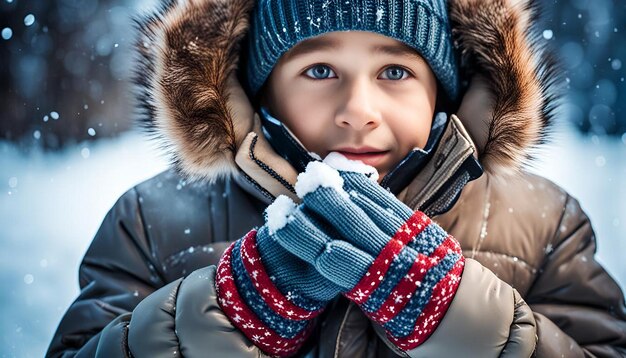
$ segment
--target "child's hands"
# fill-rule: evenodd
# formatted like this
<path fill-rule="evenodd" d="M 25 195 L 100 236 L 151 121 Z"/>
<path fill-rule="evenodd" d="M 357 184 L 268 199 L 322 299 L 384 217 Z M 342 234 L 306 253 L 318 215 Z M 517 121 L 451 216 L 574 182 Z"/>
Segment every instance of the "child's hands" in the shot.
<path fill-rule="evenodd" d="M 283 356 L 293 355 L 305 341 L 311 330 L 311 320 L 321 312 L 328 301 L 340 293 L 341 288 L 325 278 L 313 267 L 287 251 L 272 238 L 274 227 L 282 223 L 276 222 L 276 218 L 284 217 L 281 212 L 292 210 L 293 203 L 286 197 L 280 197 L 266 209 L 266 223 L 258 230 L 252 230 L 243 238 L 235 242 L 229 247 L 220 260 L 217 273 L 217 291 L 218 301 L 224 313 L 229 317 L 231 322 L 262 350 L 272 355 Z"/>
<path fill-rule="evenodd" d="M 391 341 L 403 349 L 412 349 L 425 341 L 445 314 L 459 284 L 464 262 L 458 242 L 421 212 L 414 212 L 367 176 L 360 173 L 344 171 L 340 172 L 323 163 L 313 162 L 307 167 L 307 171 L 299 176 L 295 189 L 304 202 L 300 206 L 284 213 L 284 225 L 276 229 L 272 236 L 287 250 L 315 267 L 319 273 L 341 288 L 345 296 L 357 303 L 371 319 L 384 326 Z"/>

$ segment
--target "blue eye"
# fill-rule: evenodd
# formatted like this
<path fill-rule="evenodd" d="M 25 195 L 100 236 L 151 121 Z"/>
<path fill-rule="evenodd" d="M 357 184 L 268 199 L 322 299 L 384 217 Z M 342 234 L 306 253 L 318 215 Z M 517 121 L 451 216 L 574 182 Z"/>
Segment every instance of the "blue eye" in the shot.
<path fill-rule="evenodd" d="M 409 74 L 408 71 L 398 66 L 391 66 L 393 67 L 388 67 L 383 73 L 383 77 L 384 79 L 395 80 L 402 80 L 407 78 Z"/>
<path fill-rule="evenodd" d="M 316 79 L 325 79 L 329 78 L 336 77 L 333 70 L 328 66 L 326 65 L 315 65 L 307 70 L 305 73 L 307 76 Z"/>

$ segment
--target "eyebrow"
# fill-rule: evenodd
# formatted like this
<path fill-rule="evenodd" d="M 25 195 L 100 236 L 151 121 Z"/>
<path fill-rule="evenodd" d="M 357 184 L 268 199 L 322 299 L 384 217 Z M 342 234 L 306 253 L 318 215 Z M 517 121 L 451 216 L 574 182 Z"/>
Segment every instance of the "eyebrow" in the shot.
<path fill-rule="evenodd" d="M 288 61 L 315 51 L 327 50 L 331 50 L 339 48 L 339 43 L 330 39 L 322 37 L 312 38 L 302 41 L 285 54 L 284 60 Z M 373 47 L 373 53 L 382 54 L 393 56 L 400 56 L 409 59 L 418 60 L 424 62 L 424 60 L 418 52 L 404 43 L 400 43 L 395 45 L 381 45 Z"/>
<path fill-rule="evenodd" d="M 302 41 L 298 44 L 288 51 L 284 56 L 284 60 L 291 60 L 309 53 L 321 50 L 337 49 L 340 46 L 337 42 L 327 38 L 313 38 Z"/>
<path fill-rule="evenodd" d="M 418 52 L 407 45 L 402 43 L 396 45 L 382 45 L 374 47 L 374 53 L 379 53 L 388 55 L 393 56 L 397 56 L 404 57 L 408 59 L 412 59 L 417 60 L 424 62 L 423 58 Z"/>

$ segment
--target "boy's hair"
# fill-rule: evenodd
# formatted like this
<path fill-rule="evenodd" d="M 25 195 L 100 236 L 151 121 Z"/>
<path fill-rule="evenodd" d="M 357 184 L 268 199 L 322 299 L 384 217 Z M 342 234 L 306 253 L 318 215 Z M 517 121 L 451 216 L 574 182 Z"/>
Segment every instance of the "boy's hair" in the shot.
<path fill-rule="evenodd" d="M 404 43 L 414 49 L 427 61 L 447 98 L 453 99 L 457 97 L 459 89 L 458 71 L 451 38 L 451 34 L 445 0 L 268 0 L 258 0 L 252 16 L 248 42 L 247 83 L 249 92 L 253 97 L 257 95 L 280 57 L 298 43 L 306 39 L 326 33 L 337 31 L 368 31 L 388 36 Z"/>

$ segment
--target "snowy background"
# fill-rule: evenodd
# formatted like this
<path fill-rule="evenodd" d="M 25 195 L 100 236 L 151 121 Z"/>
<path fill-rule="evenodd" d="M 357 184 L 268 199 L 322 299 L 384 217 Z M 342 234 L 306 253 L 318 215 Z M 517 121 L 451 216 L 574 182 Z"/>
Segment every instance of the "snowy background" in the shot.
<path fill-rule="evenodd" d="M 132 72 L 132 42 L 134 38 L 131 16 L 151 8 L 158 0 L 60 0 L 54 1 L 0 0 L 0 318 L 0 357 L 42 357 L 59 320 L 78 292 L 77 270 L 81 259 L 104 216 L 119 196 L 131 187 L 165 169 L 167 163 L 157 149 L 131 126 L 132 112 L 129 83 Z M 626 69 L 626 0 L 541 0 L 548 11 L 539 27 L 542 41 L 549 42 L 563 60 L 567 95 L 552 144 L 545 147 L 534 171 L 555 181 L 577 198 L 591 218 L 598 237 L 598 258 L 622 287 L 626 287 L 626 265 L 622 262 L 626 248 Z"/>

